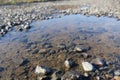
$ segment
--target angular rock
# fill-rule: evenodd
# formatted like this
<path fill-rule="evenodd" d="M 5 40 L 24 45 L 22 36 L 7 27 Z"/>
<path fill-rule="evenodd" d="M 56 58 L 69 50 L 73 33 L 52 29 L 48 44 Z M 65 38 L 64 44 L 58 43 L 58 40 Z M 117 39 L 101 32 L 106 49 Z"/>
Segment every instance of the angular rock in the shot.
<path fill-rule="evenodd" d="M 43 66 L 39 66 L 37 65 L 35 69 L 35 73 L 37 74 L 41 74 L 45 75 L 51 73 L 52 71 L 52 70 L 48 68 Z"/>
<path fill-rule="evenodd" d="M 82 62 L 82 66 L 85 72 L 86 71 L 93 71 L 95 69 L 93 65 L 91 63 L 87 62 Z"/>

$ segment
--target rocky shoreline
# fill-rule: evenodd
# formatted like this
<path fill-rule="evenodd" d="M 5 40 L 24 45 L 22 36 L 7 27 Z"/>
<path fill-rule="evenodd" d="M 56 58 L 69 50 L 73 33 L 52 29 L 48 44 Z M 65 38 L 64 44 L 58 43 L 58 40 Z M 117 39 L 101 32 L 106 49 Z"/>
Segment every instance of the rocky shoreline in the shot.
<path fill-rule="evenodd" d="M 64 15 L 77 14 L 83 14 L 87 16 L 94 15 L 98 17 L 103 16 L 114 17 L 118 19 L 119 21 L 120 17 L 119 13 L 119 8 L 115 8 L 113 4 L 112 6 L 112 0 L 111 1 L 111 3 L 106 1 L 106 5 L 104 3 L 103 6 L 99 7 L 101 4 L 98 5 L 98 4 L 95 5 L 93 0 L 93 2 L 91 1 L 92 2 L 88 4 L 86 0 L 86 2 L 77 0 L 78 1 L 69 1 L 55 2 L 39 3 L 29 3 L 18 5 L 13 5 L 1 6 L 0 9 L 0 35 L 3 36 L 8 32 L 11 31 L 11 30 L 13 27 L 17 29 L 16 30 L 20 31 L 25 30 L 30 28 L 30 23 L 33 21 L 39 20 L 43 20 L 47 19 L 56 18 L 60 17 Z M 114 3 L 118 4 L 120 2 L 118 0 L 118 3 L 116 2 Z M 75 4 L 70 4 L 70 3 L 74 3 Z M 109 5 L 107 5 L 108 2 Z M 105 8 L 102 7 L 104 6 Z M 94 5 L 92 5 L 93 3 Z M 117 6 L 119 5 L 115 5 Z"/>
<path fill-rule="evenodd" d="M 118 58 L 115 57 L 116 60 L 110 61 L 108 61 L 103 58 L 99 58 L 99 56 L 94 56 L 88 53 L 91 47 L 87 47 L 87 48 L 71 44 L 72 46 L 69 47 L 64 44 L 60 44 L 57 46 L 58 50 L 56 49 L 57 50 L 48 49 L 52 47 L 51 46 L 50 44 L 42 44 L 43 49 L 38 50 L 35 45 L 34 47 L 33 45 L 33 49 L 32 53 L 35 57 L 31 59 L 39 60 L 40 58 L 37 57 L 43 56 L 45 57 L 51 55 L 52 55 L 53 58 L 55 53 L 55 55 L 62 54 L 58 56 L 57 56 L 61 61 L 59 62 L 63 65 L 60 65 L 60 70 L 57 68 L 51 68 L 47 66 L 49 65 L 40 65 L 45 62 L 43 58 L 43 62 L 39 65 L 40 61 L 39 63 L 35 63 L 32 67 L 30 66 L 26 66 L 26 64 L 30 62 L 29 61 L 28 59 L 22 59 L 22 60 L 18 58 L 18 60 L 20 68 L 15 66 L 15 73 L 19 73 L 17 74 L 11 73 L 9 74 L 11 78 L 11 79 L 8 78 L 8 80 L 22 80 L 22 79 L 27 80 L 32 80 L 30 79 L 39 80 L 120 80 L 120 72 L 119 55 Z M 59 18 L 66 15 L 77 14 L 82 14 L 88 16 L 93 16 L 93 15 L 98 17 L 105 16 L 117 18 L 119 21 L 120 17 L 120 11 L 119 5 L 118 5 L 120 1 L 114 2 L 114 0 L 106 1 L 108 0 L 101 0 L 98 5 L 98 3 L 96 3 L 96 0 L 89 1 L 78 0 L 74 0 L 76 1 L 59 1 L 55 2 L 35 3 L 30 3 L 19 5 L 12 5 L 0 6 L 0 36 L 3 37 L 9 32 L 13 30 L 18 31 L 26 31 L 32 27 L 30 24 L 35 21 L 40 20 L 46 20 L 54 18 Z M 68 58 L 67 60 L 65 56 L 75 57 L 74 59 Z M 5 68 L 1 67 L 0 68 L 0 72 L 3 72 Z M 1 74 L 5 76 L 6 73 Z M 27 50 L 27 52 L 31 51 L 32 50 Z M 14 70 L 14 68 L 9 67 L 13 70 Z M 64 63 L 60 62 L 64 60 Z M 78 67 L 78 70 L 74 68 Z M 4 76 L 0 76 L 1 79 Z M 19 76 L 22 75 L 22 78 Z M 111 3 L 115 2 L 114 3 L 114 4 Z M 28 43 L 31 44 L 33 43 Z M 35 54 L 38 53 L 37 55 Z M 115 64 L 117 65 L 112 65 Z M 20 67 L 23 66 L 25 67 Z M 77 71 L 80 70 L 82 71 Z"/>

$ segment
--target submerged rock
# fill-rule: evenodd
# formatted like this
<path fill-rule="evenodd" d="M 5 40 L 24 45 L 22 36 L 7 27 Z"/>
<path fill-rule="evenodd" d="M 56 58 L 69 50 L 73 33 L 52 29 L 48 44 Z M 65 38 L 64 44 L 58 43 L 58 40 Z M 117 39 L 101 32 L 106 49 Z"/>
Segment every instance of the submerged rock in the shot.
<path fill-rule="evenodd" d="M 94 69 L 94 67 L 91 63 L 87 62 L 82 62 L 82 66 L 85 72 L 86 71 L 93 71 Z"/>

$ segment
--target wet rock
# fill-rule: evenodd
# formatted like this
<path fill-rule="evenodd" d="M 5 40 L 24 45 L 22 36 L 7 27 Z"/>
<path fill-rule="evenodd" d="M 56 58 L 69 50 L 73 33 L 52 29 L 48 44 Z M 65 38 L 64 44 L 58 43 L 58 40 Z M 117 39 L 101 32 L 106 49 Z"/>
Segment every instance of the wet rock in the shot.
<path fill-rule="evenodd" d="M 66 60 L 64 63 L 64 64 L 66 68 L 66 69 L 70 69 L 71 67 L 75 66 L 75 63 L 71 60 Z"/>
<path fill-rule="evenodd" d="M 114 70 L 114 75 L 116 76 L 120 76 L 120 70 L 116 70 L 115 72 Z"/>
<path fill-rule="evenodd" d="M 30 25 L 26 24 L 27 25 L 24 25 L 23 29 L 27 30 L 30 29 Z"/>
<path fill-rule="evenodd" d="M 51 78 L 52 76 L 51 80 L 61 80 L 61 76 L 62 78 L 63 72 L 61 71 L 56 71 L 52 74 Z"/>
<path fill-rule="evenodd" d="M 53 72 L 52 71 L 50 68 L 48 68 L 43 66 L 39 66 L 37 65 L 35 69 L 35 73 L 37 74 L 41 74 L 45 75 Z"/>
<path fill-rule="evenodd" d="M 85 72 L 86 71 L 93 71 L 95 69 L 93 65 L 91 63 L 87 62 L 82 62 L 82 66 Z"/>
<path fill-rule="evenodd" d="M 97 67 L 106 66 L 106 61 L 104 59 L 100 58 L 96 58 L 92 60 L 91 63 L 95 65 Z"/>
<path fill-rule="evenodd" d="M 69 71 L 67 72 L 62 76 L 61 80 L 84 80 L 81 78 L 83 78 L 80 72 L 73 71 Z"/>

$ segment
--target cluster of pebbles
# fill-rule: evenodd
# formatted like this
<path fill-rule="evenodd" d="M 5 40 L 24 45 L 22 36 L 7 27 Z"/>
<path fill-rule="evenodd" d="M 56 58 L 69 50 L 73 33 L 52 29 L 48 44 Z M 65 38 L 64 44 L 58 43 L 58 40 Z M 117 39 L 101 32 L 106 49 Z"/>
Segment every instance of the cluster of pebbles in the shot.
<path fill-rule="evenodd" d="M 99 56 L 95 58 L 90 58 L 93 56 L 86 52 L 90 49 L 88 48 L 84 48 L 79 45 L 77 45 L 72 52 L 73 53 L 75 54 L 79 54 L 80 58 L 83 58 L 81 62 L 77 63 L 71 59 L 66 59 L 63 64 L 64 65 L 60 65 L 60 66 L 64 66 L 64 70 L 59 70 L 51 68 L 50 68 L 47 66 L 37 65 L 34 71 L 34 72 L 37 76 L 37 80 L 120 80 L 120 69 L 116 67 L 114 68 L 113 69 L 113 65 L 115 65 L 115 62 L 110 61 L 106 61 L 104 58 L 100 58 Z M 77 66 L 82 66 L 82 68 L 81 68 L 83 72 L 82 72 L 78 70 L 76 71 L 71 69 Z"/>
<path fill-rule="evenodd" d="M 119 19 L 118 15 L 114 14 L 115 12 L 110 9 L 108 9 L 108 12 L 106 12 L 100 8 L 95 6 L 90 5 L 86 5 L 82 4 L 70 5 L 68 2 L 69 6 L 66 6 L 61 3 L 61 4 L 57 4 L 57 2 L 55 3 L 37 3 L 29 4 L 17 5 L 13 5 L 1 6 L 0 9 L 0 35 L 3 36 L 8 32 L 12 30 L 14 28 L 16 28 L 17 31 L 20 31 L 28 29 L 32 26 L 30 26 L 31 22 L 32 22 L 36 20 L 50 19 L 63 16 L 63 15 L 78 14 L 83 14 L 88 16 L 89 15 L 94 15 L 99 17 L 102 16 L 117 17 Z M 62 4 L 63 6 L 63 9 L 59 9 L 59 8 Z M 64 9 L 64 7 L 65 7 L 67 8 Z"/>
<path fill-rule="evenodd" d="M 89 6 L 77 5 L 77 7 L 70 6 L 66 9 L 63 10 L 58 8 L 59 5 L 59 7 L 63 4 L 57 5 L 59 4 L 53 3 L 34 3 L 32 4 L 14 5 L 12 5 L 0 6 L 0 36 L 3 36 L 8 32 L 12 30 L 22 31 L 30 29 L 32 27 L 30 24 L 35 21 L 38 20 L 42 20 L 56 18 L 66 15 L 74 14 L 78 14 L 80 13 L 88 16 L 89 15 L 93 15 L 93 14 L 99 17 L 102 16 L 108 16 L 117 17 L 115 16 L 114 15 L 114 11 L 113 13 L 111 9 L 109 13 L 101 10 L 95 6 Z M 89 48 L 86 49 L 86 48 L 78 46 L 77 46 L 73 49 L 75 50 L 66 51 L 66 53 L 72 53 L 78 55 L 82 60 L 81 62 L 77 63 L 73 60 L 72 59 L 68 59 L 64 60 L 63 67 L 64 65 L 64 70 L 59 70 L 42 65 L 36 65 L 36 67 L 34 70 L 34 74 L 37 75 L 37 80 L 120 80 L 120 65 L 114 66 L 114 65 L 120 61 L 120 59 L 118 62 L 114 61 L 115 62 L 107 61 L 103 58 L 101 58 L 98 56 L 95 57 L 97 58 L 93 58 L 87 51 L 89 51 Z M 82 66 L 82 72 L 78 70 L 77 71 L 73 70 L 72 69 L 77 66 Z M 64 44 L 63 44 L 56 46 L 58 47 L 62 50 L 67 49 Z M 43 54 L 47 52 L 46 49 L 41 49 L 38 53 Z M 47 44 L 43 46 L 46 48 L 52 47 L 48 44 Z M 48 53 L 53 54 L 55 53 L 55 51 L 51 51 Z M 1 68 L 0 66 L 0 72 L 4 71 L 3 70 L 2 66 Z M 38 52 L 39 51 L 37 50 L 33 52 L 33 54 Z M 20 63 L 24 62 L 24 60 L 23 59 Z M 61 64 L 60 66 L 62 66 Z M 26 60 L 25 61 L 26 63 Z"/>

